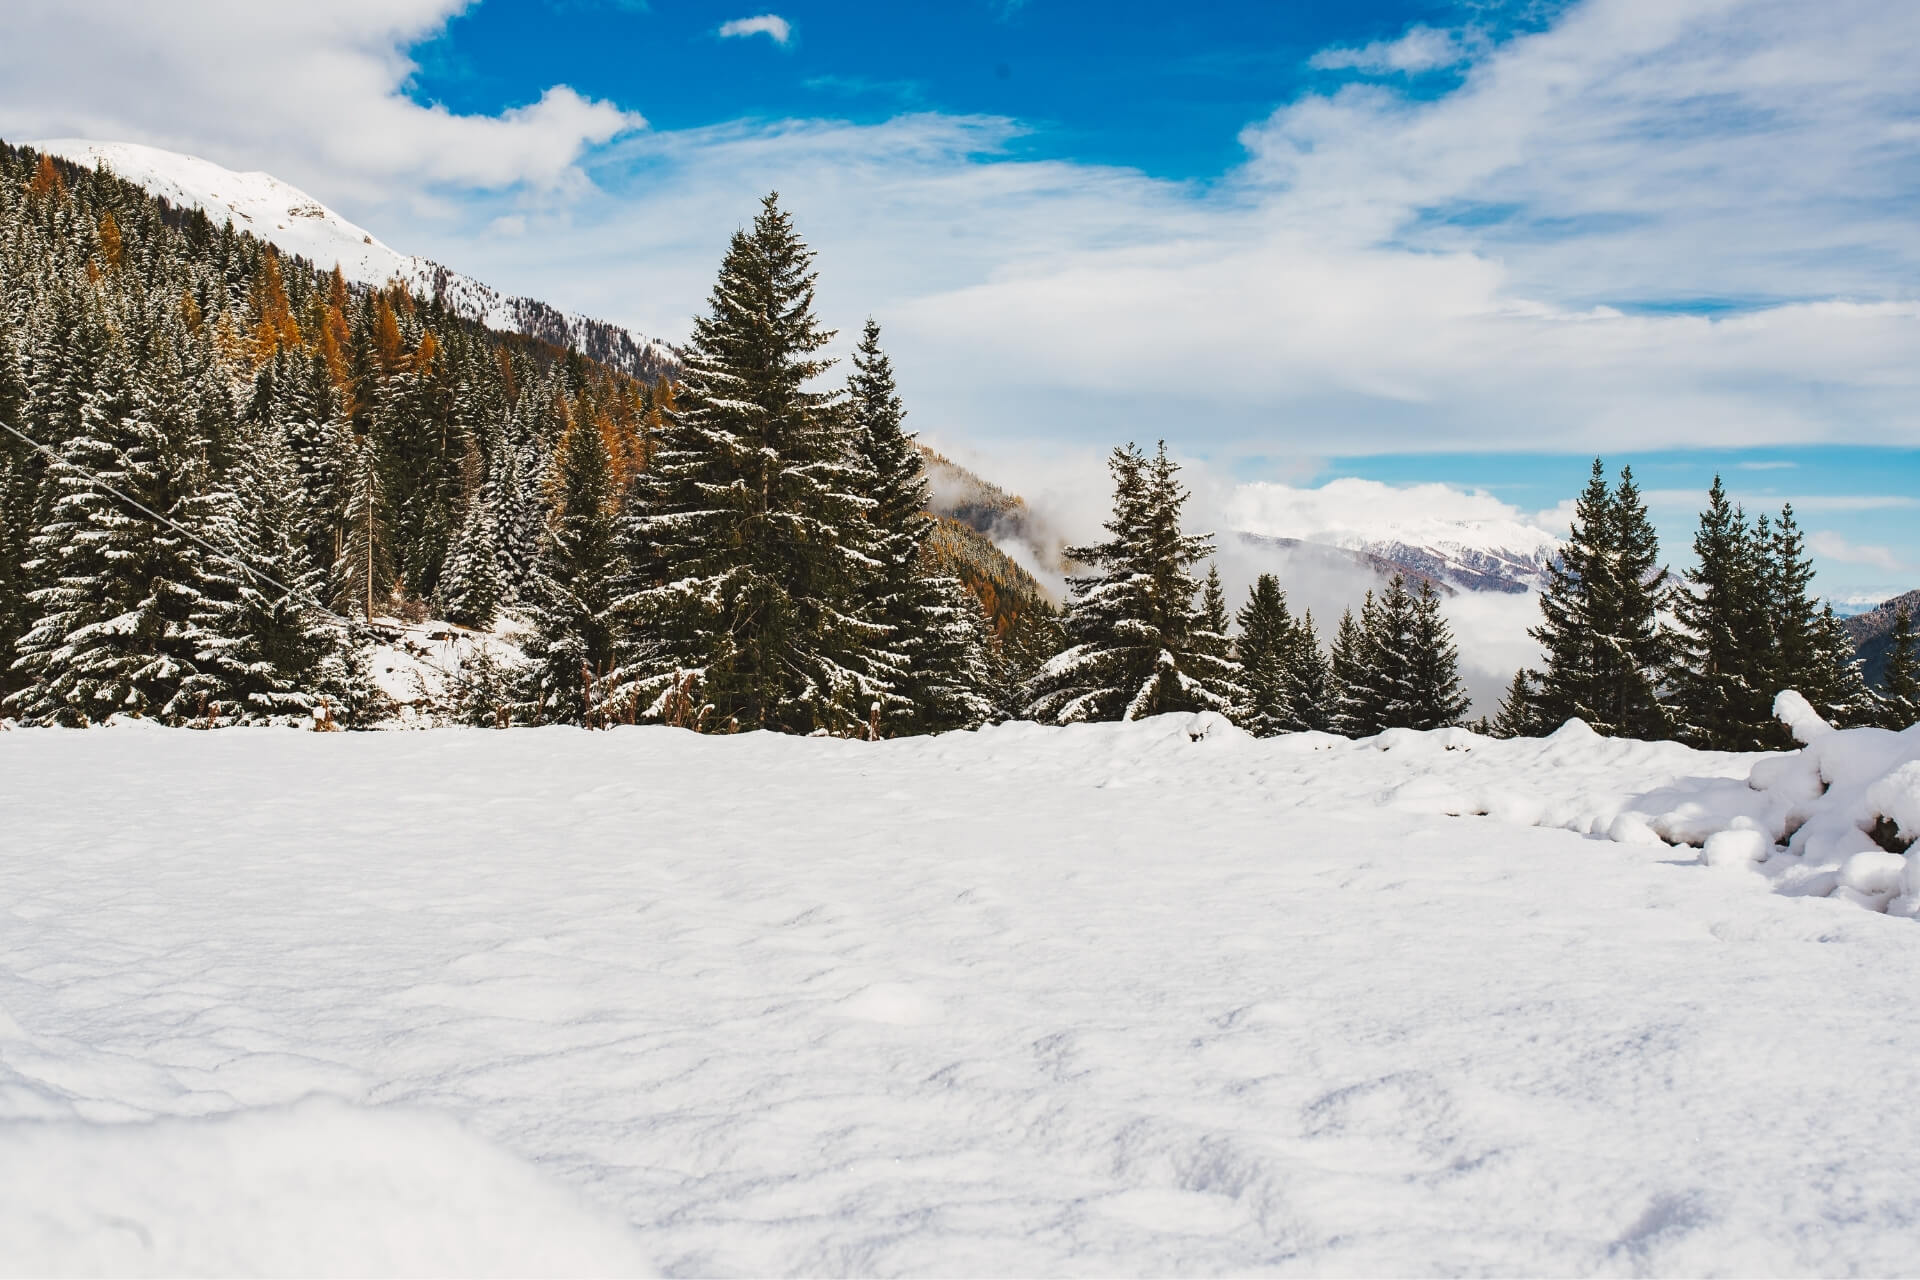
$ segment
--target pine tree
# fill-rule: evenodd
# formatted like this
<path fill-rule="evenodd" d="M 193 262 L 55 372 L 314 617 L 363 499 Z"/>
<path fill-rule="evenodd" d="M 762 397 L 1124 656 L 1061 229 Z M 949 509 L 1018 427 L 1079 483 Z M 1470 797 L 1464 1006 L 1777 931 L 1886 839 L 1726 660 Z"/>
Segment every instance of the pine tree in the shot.
<path fill-rule="evenodd" d="M 1366 628 L 1348 608 L 1343 614 L 1330 650 L 1330 669 L 1332 688 L 1328 726 L 1330 731 L 1351 738 L 1369 737 L 1381 730 L 1377 671 Z M 1371 617 L 1377 611 L 1370 591 L 1363 604 L 1362 617 Z"/>
<path fill-rule="evenodd" d="M 40 585 L 28 595 L 38 616 L 19 644 L 15 666 L 30 682 L 8 701 L 30 723 L 86 724 L 119 713 L 177 721 L 193 715 L 187 685 L 195 670 L 189 620 L 200 605 L 204 570 L 200 540 L 207 518 L 200 447 L 184 420 L 177 348 L 162 331 L 142 359 L 122 341 L 115 342 L 97 385 L 84 402 L 79 431 L 64 443 L 48 478 L 55 492 L 49 515 L 32 540 L 26 569 Z"/>
<path fill-rule="evenodd" d="M 1403 721 L 1405 726 L 1423 731 L 1458 725 L 1471 703 L 1458 676 L 1458 651 L 1449 625 L 1440 612 L 1440 599 L 1429 581 L 1422 581 L 1419 593 L 1412 599 L 1413 617 L 1408 664 L 1408 694 Z"/>
<path fill-rule="evenodd" d="M 1285 663 L 1286 699 L 1291 717 L 1287 727 L 1292 730 L 1331 732 L 1334 694 L 1332 669 L 1327 655 L 1320 646 L 1311 611 L 1304 612 L 1294 628 Z"/>
<path fill-rule="evenodd" d="M 988 660 L 988 694 L 991 707 L 989 719 L 998 722 L 1016 721 L 1027 718 L 1031 684 L 1048 661 L 1065 647 L 1065 636 L 1056 613 L 1041 600 L 1014 616 L 1002 634 L 990 641 Z"/>
<path fill-rule="evenodd" d="M 1697 562 L 1672 594 L 1672 610 L 1677 625 L 1670 681 L 1673 714 L 1681 739 L 1695 746 L 1721 750 L 1763 750 L 1772 743 L 1772 691 L 1767 688 L 1772 663 L 1765 616 L 1767 593 L 1765 548 L 1741 511 L 1730 503 L 1717 475 L 1693 542 Z"/>
<path fill-rule="evenodd" d="M 861 589 L 875 567 L 844 535 L 864 518 L 868 484 L 849 440 L 840 394 L 807 389 L 831 364 L 817 355 L 832 336 L 814 318 L 812 256 L 771 194 L 750 229 L 734 233 L 708 311 L 693 327 L 682 388 L 649 471 L 636 487 L 626 538 L 636 571 L 621 604 L 658 649 L 648 658 L 643 715 L 663 715 L 669 695 L 691 676 L 719 724 L 797 731 L 858 732 L 888 688 L 870 668 L 871 624 L 861 616 Z"/>
<path fill-rule="evenodd" d="M 612 473 L 603 438 L 594 422 L 581 421 L 564 438 L 558 460 L 559 505 L 536 568 L 528 609 L 534 632 L 527 644 L 523 700 L 537 721 L 600 727 L 624 717 L 631 709 L 614 703 L 617 629 L 612 592 L 622 570 L 615 524 Z"/>
<path fill-rule="evenodd" d="M 1235 645 L 1245 695 L 1234 710 L 1235 720 L 1255 736 L 1267 737 L 1299 727 L 1288 679 L 1299 639 L 1283 592 L 1275 575 L 1265 572 L 1257 578 L 1238 616 L 1240 632 Z"/>
<path fill-rule="evenodd" d="M 1491 736 L 1504 739 L 1537 736 L 1542 727 L 1536 717 L 1537 696 L 1529 672 L 1523 668 L 1516 672 L 1489 727 Z"/>
<path fill-rule="evenodd" d="M 265 722 L 307 719 L 320 678 L 319 667 L 339 640 L 334 620 L 325 615 L 318 601 L 325 581 L 307 561 L 298 506 L 298 467 L 282 431 L 264 424 L 246 438 L 224 490 L 214 492 L 208 538 L 222 553 L 207 557 L 200 604 L 190 621 L 198 671 L 186 681 L 187 690 L 208 703 L 201 715 L 226 722 Z"/>
<path fill-rule="evenodd" d="M 1909 611 L 1903 608 L 1896 612 L 1889 642 L 1887 661 L 1880 688 L 1876 694 L 1878 724 L 1888 729 L 1903 730 L 1920 722 L 1920 656 Z"/>
<path fill-rule="evenodd" d="M 1659 568 L 1657 540 L 1629 468 L 1623 469 L 1617 486 L 1609 491 L 1600 459 L 1595 459 L 1587 489 L 1578 497 L 1570 537 L 1548 570 L 1548 582 L 1541 599 L 1542 623 L 1529 633 L 1543 646 L 1545 670 L 1527 673 L 1531 706 L 1524 719 L 1538 731 L 1548 731 L 1577 716 L 1602 734 L 1648 738 L 1663 736 L 1666 723 L 1655 692 L 1665 660 L 1664 639 L 1657 625 L 1658 591 L 1665 572 Z"/>
<path fill-rule="evenodd" d="M 847 398 L 852 444 L 865 488 L 865 519 L 847 532 L 868 562 L 859 596 L 864 620 L 872 627 L 865 640 L 868 675 L 887 686 L 879 722 L 886 733 L 934 732 L 978 726 L 992 713 L 985 689 L 987 659 L 980 607 L 956 579 L 928 574 L 925 551 L 935 523 L 926 513 L 930 497 L 923 456 L 904 426 L 904 413 L 889 360 L 879 344 L 879 326 L 869 318 L 853 358 Z"/>
<path fill-rule="evenodd" d="M 1108 462 L 1116 483 L 1107 543 L 1067 549 L 1069 558 L 1092 567 L 1095 573 L 1072 577 L 1064 627 L 1068 648 L 1050 660 L 1035 677 L 1028 715 L 1062 725 L 1078 721 L 1130 720 L 1168 712 L 1227 709 L 1240 696 L 1231 662 L 1213 653 L 1194 599 L 1198 585 L 1190 570 L 1211 551 L 1211 535 L 1184 535 L 1178 522 L 1186 497 L 1163 443 L 1152 461 L 1131 445 L 1116 449 Z"/>
<path fill-rule="evenodd" d="M 340 544 L 331 573 L 334 606 L 340 613 L 371 621 L 389 608 L 394 590 L 394 574 L 391 553 L 391 518 L 378 446 L 373 436 L 350 437 L 341 470 L 341 483 L 345 497 Z"/>
<path fill-rule="evenodd" d="M 1853 642 L 1844 625 L 1829 604 L 1823 606 L 1817 620 L 1814 639 L 1815 652 L 1811 668 L 1802 678 L 1800 690 L 1819 714 L 1835 727 L 1848 727 L 1874 723 L 1877 709 Z"/>
<path fill-rule="evenodd" d="M 468 505 L 439 582 L 435 601 L 442 616 L 459 625 L 482 629 L 491 627 L 505 594 L 499 563 L 499 508 L 478 442 L 468 439 L 463 469 L 469 493 Z"/>

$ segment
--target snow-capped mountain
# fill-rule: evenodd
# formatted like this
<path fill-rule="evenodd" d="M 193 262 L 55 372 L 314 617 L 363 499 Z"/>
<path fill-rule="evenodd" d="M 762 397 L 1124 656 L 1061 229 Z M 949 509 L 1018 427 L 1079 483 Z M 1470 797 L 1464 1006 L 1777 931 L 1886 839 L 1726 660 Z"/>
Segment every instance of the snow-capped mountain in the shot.
<path fill-rule="evenodd" d="M 1228 505 L 1228 523 L 1249 542 L 1324 549 L 1357 560 L 1385 573 L 1398 572 L 1461 589 L 1515 593 L 1540 587 L 1562 539 L 1498 498 L 1435 484 L 1397 487 L 1362 479 L 1337 479 L 1312 490 L 1277 484 L 1241 485 Z"/>
<path fill-rule="evenodd" d="M 679 357 L 669 346 L 601 320 L 562 311 L 536 299 L 510 295 L 423 257 L 399 252 L 299 189 L 264 172 L 236 172 L 195 156 L 132 143 L 57 138 L 31 144 L 37 149 L 89 167 L 100 165 L 175 205 L 201 209 L 217 223 L 229 221 L 286 252 L 303 257 L 325 270 L 337 264 L 349 282 L 380 286 L 397 277 L 421 296 L 438 295 L 451 311 L 500 331 L 521 333 L 556 345 L 573 347 L 604 364 L 645 380 L 676 368 Z"/>

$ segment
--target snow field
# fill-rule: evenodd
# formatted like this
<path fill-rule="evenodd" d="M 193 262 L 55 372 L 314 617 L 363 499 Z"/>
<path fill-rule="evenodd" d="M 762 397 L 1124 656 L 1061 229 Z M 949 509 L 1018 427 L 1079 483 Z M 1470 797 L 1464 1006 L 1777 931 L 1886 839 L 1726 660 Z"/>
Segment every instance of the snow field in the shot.
<path fill-rule="evenodd" d="M 0 1234 L 0 1271 L 472 1271 L 481 1226 L 497 1226 L 499 1271 L 659 1268 L 669 1273 L 1915 1273 L 1920 1244 L 1912 986 L 1920 929 L 1836 900 L 1782 897 L 1764 869 L 1840 853 L 1773 847 L 1773 793 L 1744 779 L 1798 760 L 1910 803 L 1893 747 L 1847 773 L 1853 730 L 1794 757 L 1717 756 L 1566 731 L 1542 742 L 1491 743 L 1454 730 L 1349 743 L 1309 735 L 1255 742 L 1210 716 L 1052 730 L 1026 725 L 880 744 L 648 729 L 336 734 L 115 729 L 0 734 Z M 381 1213 L 387 1184 L 412 1188 L 415 1207 Z M 1703 852 L 1662 842 L 1695 821 Z M 1732 848 L 1762 875 L 1717 871 Z"/>

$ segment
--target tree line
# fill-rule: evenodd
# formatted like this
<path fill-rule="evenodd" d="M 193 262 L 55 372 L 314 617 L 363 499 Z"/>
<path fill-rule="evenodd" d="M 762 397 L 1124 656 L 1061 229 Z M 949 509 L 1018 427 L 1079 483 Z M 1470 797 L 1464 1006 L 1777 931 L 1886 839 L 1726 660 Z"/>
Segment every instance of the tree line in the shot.
<path fill-rule="evenodd" d="M 1323 650 L 1311 613 L 1293 616 L 1278 579 L 1264 574 L 1231 615 L 1206 537 L 1182 531 L 1183 490 L 1165 449 L 1113 451 L 1114 505 L 1103 542 L 1067 550 L 1077 568 L 1062 608 L 986 603 L 945 569 L 926 476 L 876 324 L 867 322 L 843 380 L 830 383 L 810 252 L 773 195 L 730 241 L 677 381 L 642 384 L 572 352 L 470 324 L 400 286 L 363 288 L 113 178 L 0 146 L 0 420 L 26 436 L 0 439 L 0 707 L 25 723 L 89 724 L 118 714 L 206 724 L 299 721 L 318 707 L 346 728 L 374 723 L 387 709 L 369 663 L 385 619 L 437 616 L 473 630 L 511 625 L 524 660 L 506 664 L 480 653 L 452 679 L 450 714 L 479 724 L 664 722 L 711 732 L 751 729 L 871 736 L 934 732 L 1018 717 L 1060 723 L 1215 709 L 1258 734 L 1314 729 L 1351 735 L 1458 724 L 1466 709 L 1456 647 L 1431 584 L 1396 580 L 1343 617 Z M 1605 485 L 1548 593 L 1548 623 L 1636 644 L 1626 581 L 1649 581 L 1608 542 L 1619 501 Z M 1647 726 L 1640 688 L 1570 647 L 1511 692 L 1498 728 L 1534 732 L 1564 709 L 1614 733 Z M 1831 618 L 1776 642 L 1796 654 L 1832 646 Z M 1669 654 L 1661 632 L 1630 656 L 1635 670 Z"/>
<path fill-rule="evenodd" d="M 1658 543 L 1630 466 L 1609 486 L 1602 460 L 1595 459 L 1588 485 L 1577 500 L 1570 538 L 1549 570 L 1540 624 L 1530 632 L 1544 651 L 1543 667 L 1517 672 L 1490 730 L 1504 736 L 1539 735 L 1578 716 L 1602 734 L 1647 739 L 1676 739 L 1705 749 L 1786 750 L 1794 744 L 1771 710 L 1777 692 L 1800 692 L 1824 718 L 1838 726 L 1879 725 L 1900 730 L 1920 720 L 1914 637 L 1905 612 L 1898 617 L 1886 677 L 1878 691 L 1869 687 L 1841 621 L 1812 591 L 1813 566 L 1791 506 L 1750 519 L 1715 476 L 1692 543 L 1695 565 L 1675 576 L 1661 564 Z"/>

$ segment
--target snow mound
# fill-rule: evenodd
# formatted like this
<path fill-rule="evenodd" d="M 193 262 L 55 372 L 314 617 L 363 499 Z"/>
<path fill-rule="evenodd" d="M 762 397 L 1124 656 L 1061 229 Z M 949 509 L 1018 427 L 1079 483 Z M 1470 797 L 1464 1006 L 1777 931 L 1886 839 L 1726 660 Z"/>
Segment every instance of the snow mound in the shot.
<path fill-rule="evenodd" d="M 656 1273 L 630 1231 L 601 1218 L 531 1166 L 489 1145 L 444 1116 L 314 1098 L 287 1106 L 135 1124 L 97 1124 L 79 1120 L 10 1122 L 0 1126 L 0 1272 L 11 1275 L 495 1275 Z"/>
<path fill-rule="evenodd" d="M 1907 855 L 1920 831 L 1920 724 L 1899 732 L 1870 727 L 1839 730 L 1826 723 L 1799 694 L 1788 691 L 1776 699 L 1775 713 L 1804 745 L 1798 752 L 1758 758 L 1742 786 L 1723 779 L 1686 779 L 1640 798 L 1625 811 L 1668 842 L 1701 845 L 1701 860 L 1711 865 L 1753 868 L 1782 892 L 1798 896 L 1835 897 L 1894 915 L 1920 917 L 1920 860 Z"/>

